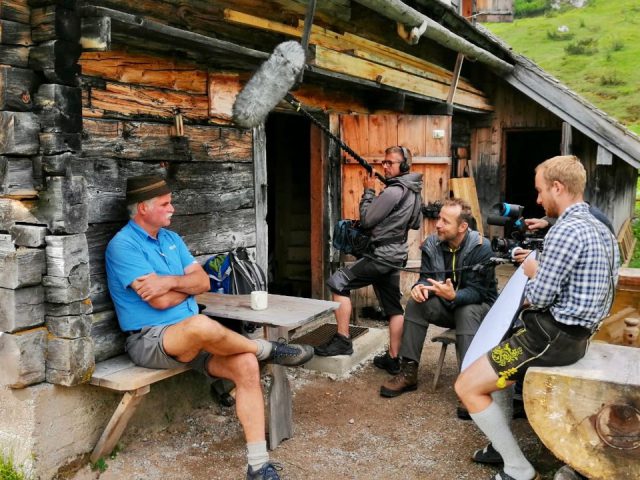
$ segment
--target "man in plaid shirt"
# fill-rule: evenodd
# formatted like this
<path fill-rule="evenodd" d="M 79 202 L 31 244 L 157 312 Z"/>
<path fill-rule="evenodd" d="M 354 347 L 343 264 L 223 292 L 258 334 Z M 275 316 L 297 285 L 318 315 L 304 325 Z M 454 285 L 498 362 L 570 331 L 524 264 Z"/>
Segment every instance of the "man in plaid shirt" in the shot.
<path fill-rule="evenodd" d="M 544 252 L 539 262 L 531 258 L 526 259 L 522 267 L 529 280 L 525 289 L 525 297 L 529 307 L 520 315 L 525 326 L 468 367 L 458 378 L 455 387 L 457 393 L 469 411 L 472 418 L 489 439 L 504 461 L 504 469 L 494 476 L 493 480 L 528 480 L 540 478 L 522 453 L 510 429 L 509 422 L 504 408 L 506 388 L 518 380 L 522 381 L 529 366 L 558 366 L 572 364 L 585 355 L 591 335 L 609 311 L 613 298 L 619 265 L 619 254 L 616 240 L 607 227 L 589 213 L 589 206 L 583 200 L 586 177 L 585 169 L 575 156 L 558 156 L 545 161 L 536 167 L 535 186 L 538 193 L 537 203 L 543 206 L 547 216 L 559 218 L 545 237 Z"/>

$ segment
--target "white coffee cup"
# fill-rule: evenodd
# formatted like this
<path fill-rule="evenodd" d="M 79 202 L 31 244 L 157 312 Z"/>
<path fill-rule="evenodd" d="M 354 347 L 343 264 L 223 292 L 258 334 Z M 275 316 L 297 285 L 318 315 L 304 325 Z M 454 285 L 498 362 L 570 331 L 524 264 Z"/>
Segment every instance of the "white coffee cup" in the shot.
<path fill-rule="evenodd" d="M 268 305 L 268 291 L 251 291 L 251 308 L 254 310 L 262 310 L 267 309 Z"/>

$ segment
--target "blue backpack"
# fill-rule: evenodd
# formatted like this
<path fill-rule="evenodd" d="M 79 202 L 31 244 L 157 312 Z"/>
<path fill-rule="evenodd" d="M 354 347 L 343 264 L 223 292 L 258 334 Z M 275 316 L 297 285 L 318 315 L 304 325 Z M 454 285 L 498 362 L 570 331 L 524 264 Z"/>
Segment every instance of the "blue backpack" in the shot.
<path fill-rule="evenodd" d="M 221 293 L 228 294 L 232 293 L 232 278 L 231 258 L 230 254 L 217 254 L 208 259 L 203 266 L 210 279 L 210 291 L 217 293 Z"/>
<path fill-rule="evenodd" d="M 205 262 L 204 267 L 209 276 L 211 286 L 210 291 L 218 293 L 231 294 L 248 294 L 255 290 L 267 290 L 266 277 L 261 269 L 250 257 L 245 247 L 239 247 L 227 253 L 218 254 L 211 257 Z"/>

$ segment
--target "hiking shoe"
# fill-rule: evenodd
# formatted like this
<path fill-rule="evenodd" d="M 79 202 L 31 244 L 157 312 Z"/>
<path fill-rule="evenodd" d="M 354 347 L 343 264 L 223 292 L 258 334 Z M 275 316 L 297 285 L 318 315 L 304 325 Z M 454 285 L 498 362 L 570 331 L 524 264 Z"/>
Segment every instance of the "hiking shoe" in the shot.
<path fill-rule="evenodd" d="M 553 480 L 586 480 L 587 477 L 582 476 L 581 474 L 575 471 L 567 465 L 562 466 L 554 475 Z"/>
<path fill-rule="evenodd" d="M 303 344 L 288 344 L 283 340 L 278 341 L 271 341 L 272 348 L 268 357 L 265 361 L 269 363 L 277 364 L 285 366 L 299 366 L 309 361 L 313 357 L 314 353 L 313 349 L 311 346 Z"/>
<path fill-rule="evenodd" d="M 394 358 L 390 356 L 389 351 L 387 351 L 383 354 L 374 357 L 373 362 L 374 366 L 381 369 L 385 370 L 392 375 L 400 374 L 400 361 L 398 357 Z"/>
<path fill-rule="evenodd" d="M 503 470 L 500 471 L 500 472 L 491 477 L 491 480 L 516 480 L 516 479 L 508 474 Z M 541 480 L 540 474 L 536 473 L 535 473 L 534 477 L 530 480 Z"/>
<path fill-rule="evenodd" d="M 461 406 L 457 406 L 456 413 L 458 419 L 465 420 L 471 420 L 471 417 L 468 411 L 465 407 L 460 405 Z"/>
<path fill-rule="evenodd" d="M 492 443 L 490 443 L 482 449 L 476 450 L 472 456 L 472 460 L 477 463 L 490 464 L 502 464 L 503 460 L 501 456 L 495 449 L 492 445 Z"/>
<path fill-rule="evenodd" d="M 275 463 L 265 463 L 261 468 L 256 471 L 253 470 L 251 466 L 248 466 L 246 478 L 248 480 L 281 480 L 277 472 L 278 471 L 282 470 L 282 465 Z"/>
<path fill-rule="evenodd" d="M 396 397 L 405 392 L 417 390 L 417 380 L 418 362 L 413 362 L 401 361 L 400 366 L 400 373 L 394 376 L 383 384 L 380 389 L 380 396 L 387 398 L 391 398 Z"/>
<path fill-rule="evenodd" d="M 353 347 L 351 339 L 340 334 L 336 333 L 329 341 L 322 345 L 315 347 L 315 355 L 327 357 L 342 355 L 351 355 L 353 352 Z"/>

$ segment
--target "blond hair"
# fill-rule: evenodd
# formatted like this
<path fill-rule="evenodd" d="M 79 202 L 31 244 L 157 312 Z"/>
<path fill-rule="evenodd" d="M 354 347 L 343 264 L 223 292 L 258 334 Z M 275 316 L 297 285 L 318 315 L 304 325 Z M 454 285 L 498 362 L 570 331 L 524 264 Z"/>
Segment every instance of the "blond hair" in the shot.
<path fill-rule="evenodd" d="M 586 184 L 586 170 L 578 158 L 572 155 L 566 155 L 564 156 L 555 156 L 539 164 L 535 169 L 536 173 L 540 171 L 547 186 L 551 186 L 555 180 L 564 185 L 569 193 L 574 196 L 583 195 Z"/>

